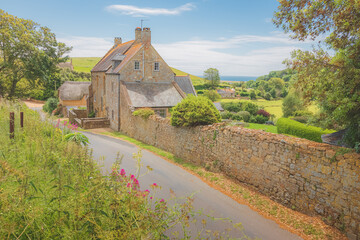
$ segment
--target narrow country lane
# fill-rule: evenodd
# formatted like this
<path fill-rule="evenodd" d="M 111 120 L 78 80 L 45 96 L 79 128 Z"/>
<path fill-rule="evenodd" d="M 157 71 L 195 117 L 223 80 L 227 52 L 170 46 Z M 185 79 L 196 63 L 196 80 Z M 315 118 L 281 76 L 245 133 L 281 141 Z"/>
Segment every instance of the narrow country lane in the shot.
<path fill-rule="evenodd" d="M 245 205 L 240 204 L 218 191 L 210 187 L 198 178 L 179 167 L 146 150 L 142 150 L 142 162 L 144 166 L 142 169 L 142 174 L 146 169 L 147 164 L 154 169 L 140 179 L 140 185 L 142 190 L 148 189 L 150 184 L 156 183 L 163 188 L 155 195 L 160 198 L 166 198 L 170 197 L 170 189 L 173 190 L 178 198 L 195 194 L 194 206 L 195 210 L 203 209 L 203 213 L 219 218 L 228 218 L 235 222 L 241 222 L 244 228 L 245 234 L 249 237 L 256 237 L 262 239 L 277 240 L 286 239 L 284 240 L 301 239 L 300 237 L 280 228 L 278 224 L 271 220 L 265 218 Z M 133 158 L 133 153 L 137 153 L 138 147 L 122 140 L 88 132 L 83 133 L 89 138 L 90 146 L 93 150 L 93 157 L 100 162 L 105 172 L 110 172 L 112 166 L 115 161 L 118 154 L 123 155 L 121 167 L 128 172 L 136 173 L 136 164 Z M 230 225 L 221 221 L 208 223 L 207 229 L 223 231 Z M 199 228 L 200 224 L 193 225 L 191 229 L 193 233 Z M 231 237 L 242 237 L 239 233 L 231 232 Z M 198 222 L 202 222 L 200 218 Z"/>

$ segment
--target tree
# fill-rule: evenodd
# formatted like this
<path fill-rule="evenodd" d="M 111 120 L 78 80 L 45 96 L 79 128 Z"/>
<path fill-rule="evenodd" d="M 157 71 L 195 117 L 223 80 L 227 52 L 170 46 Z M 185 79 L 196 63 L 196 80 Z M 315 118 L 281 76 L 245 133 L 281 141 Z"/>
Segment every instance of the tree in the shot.
<path fill-rule="evenodd" d="M 47 27 L 42 27 L 33 21 L 15 17 L 0 9 L 0 55 L 2 59 L 0 62 L 0 67 L 1 89 L 3 93 L 7 93 L 11 97 L 22 94 L 16 92 L 18 82 L 24 78 L 33 86 L 37 83 L 46 85 L 53 79 L 51 78 L 57 71 L 56 65 L 60 62 L 67 60 L 61 57 L 70 50 L 65 44 L 57 42 L 54 34 Z"/>
<path fill-rule="evenodd" d="M 204 92 L 204 96 L 208 98 L 213 102 L 217 101 L 217 100 L 221 99 L 221 95 L 216 92 L 218 91 L 214 90 L 209 90 Z"/>
<path fill-rule="evenodd" d="M 218 69 L 214 68 L 210 68 L 205 71 L 204 72 L 204 78 L 209 81 L 209 85 L 210 84 L 212 89 L 214 89 L 218 86 L 220 82 L 220 78 Z"/>
<path fill-rule="evenodd" d="M 284 99 L 282 105 L 282 109 L 284 117 L 288 117 L 293 115 L 296 111 L 300 110 L 304 110 L 304 108 L 303 104 L 301 100 L 297 95 L 293 93 L 289 93 Z"/>
<path fill-rule="evenodd" d="M 256 100 L 256 94 L 254 90 L 253 89 L 250 93 L 250 99 L 252 100 Z"/>
<path fill-rule="evenodd" d="M 270 93 L 267 92 L 264 97 L 266 100 L 271 100 L 272 97 Z"/>
<path fill-rule="evenodd" d="M 221 121 L 221 117 L 219 112 L 214 105 L 208 98 L 202 97 L 198 97 L 191 95 L 189 95 L 174 107 L 172 111 L 171 120 L 171 124 L 174 126 L 190 126 L 207 125 L 219 122 Z"/>
<path fill-rule="evenodd" d="M 358 26 L 360 25 L 360 5 L 358 1 L 354 0 L 341 0 L 333 1 L 311 0 L 279 0 L 280 4 L 278 10 L 275 14 L 274 21 L 275 25 L 283 28 L 285 32 L 292 32 L 292 38 L 303 41 L 307 39 L 318 40 L 319 36 L 326 36 L 325 40 L 320 39 L 318 48 L 315 48 L 311 51 L 305 51 L 297 50 L 292 53 L 292 59 L 286 61 L 287 65 L 297 72 L 295 84 L 296 89 L 302 92 L 306 104 L 311 100 L 315 100 L 318 104 L 321 112 L 320 114 L 323 127 L 334 127 L 347 128 L 346 135 L 346 139 L 347 143 L 353 146 L 360 141 L 360 49 L 360 30 Z M 332 53 L 325 52 L 324 48 L 330 49 Z"/>

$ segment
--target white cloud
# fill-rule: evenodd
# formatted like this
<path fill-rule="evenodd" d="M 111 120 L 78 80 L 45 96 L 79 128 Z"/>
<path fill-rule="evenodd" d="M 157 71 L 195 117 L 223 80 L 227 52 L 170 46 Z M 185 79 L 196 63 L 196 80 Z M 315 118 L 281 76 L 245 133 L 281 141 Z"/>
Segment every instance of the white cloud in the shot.
<path fill-rule="evenodd" d="M 192 74 L 201 75 L 206 68 L 214 67 L 219 69 L 221 75 L 248 76 L 258 76 L 266 74 L 270 71 L 284 69 L 283 60 L 290 57 L 290 51 L 308 46 L 289 39 L 286 35 L 273 34 L 268 36 L 241 35 L 230 38 L 220 38 L 217 41 L 196 39 L 188 41 L 182 41 L 164 44 L 153 44 L 156 49 L 166 62 L 171 66 Z M 59 41 L 63 42 L 70 46 L 74 46 L 70 56 L 75 57 L 101 57 L 110 49 L 113 44 L 112 39 L 72 36 L 65 38 L 59 38 Z"/>
<path fill-rule="evenodd" d="M 70 54 L 71 57 L 99 57 L 105 55 L 105 54 L 113 45 L 113 41 L 110 39 L 108 39 L 92 37 L 70 36 L 71 37 L 66 37 L 58 38 L 57 40 L 64 43 L 69 46 L 72 46 L 73 48 Z"/>
<path fill-rule="evenodd" d="M 106 6 L 106 10 L 113 12 L 119 12 L 120 14 L 129 15 L 135 17 L 147 16 L 168 15 L 178 15 L 186 11 L 190 11 L 194 9 L 195 5 L 191 3 L 188 3 L 183 5 L 176 8 L 171 9 L 161 8 L 143 8 L 135 6 L 129 5 L 111 5 L 107 7 Z"/>
<path fill-rule="evenodd" d="M 283 60 L 290 57 L 290 52 L 301 47 L 300 45 L 284 36 L 263 36 L 242 35 L 227 39 L 222 39 L 218 41 L 199 40 L 193 41 L 185 41 L 166 44 L 154 44 L 155 47 L 167 63 L 171 66 L 196 75 L 202 75 L 203 71 L 210 67 L 214 67 L 219 69 L 221 75 L 248 76 L 258 76 L 266 74 L 270 71 L 284 69 Z M 254 43 L 261 43 L 262 47 L 251 50 L 247 49 Z"/>

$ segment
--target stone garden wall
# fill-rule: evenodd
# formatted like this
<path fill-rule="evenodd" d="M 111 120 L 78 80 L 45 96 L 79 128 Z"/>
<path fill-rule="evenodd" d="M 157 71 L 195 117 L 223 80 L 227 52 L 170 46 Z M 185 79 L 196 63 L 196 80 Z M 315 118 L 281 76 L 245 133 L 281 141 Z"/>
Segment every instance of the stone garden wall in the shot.
<path fill-rule="evenodd" d="M 149 144 L 170 152 L 183 159 L 222 172 L 235 179 L 254 187 L 259 191 L 284 205 L 310 215 L 316 215 L 326 218 L 328 223 L 339 228 L 344 228 L 350 239 L 360 239 L 360 154 L 352 153 L 343 154 L 343 149 L 329 145 L 277 134 L 267 133 L 262 131 L 228 126 L 221 124 L 191 128 L 180 128 L 171 126 L 168 120 L 153 116 L 146 120 L 139 117 L 134 117 L 129 113 L 124 115 L 121 121 L 121 130 L 130 136 Z"/>

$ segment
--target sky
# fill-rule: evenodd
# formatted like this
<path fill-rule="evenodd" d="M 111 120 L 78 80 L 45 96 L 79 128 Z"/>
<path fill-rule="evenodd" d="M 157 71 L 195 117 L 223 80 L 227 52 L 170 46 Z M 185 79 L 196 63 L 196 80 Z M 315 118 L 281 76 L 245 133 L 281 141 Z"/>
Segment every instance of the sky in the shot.
<path fill-rule="evenodd" d="M 278 5 L 277 0 L 131 0 L 86 0 L 64 0 L 60 1 L 44 0 L 0 0 L 0 8 L 9 13 L 18 17 L 32 20 L 43 26 L 47 26 L 56 34 L 58 41 L 63 42 L 73 47 L 69 57 L 101 57 L 112 47 L 114 37 L 121 37 L 123 42 L 133 40 L 135 28 L 141 26 L 141 19 L 145 20 L 142 27 L 150 27 L 152 34 L 152 44 L 166 62 L 170 66 L 195 75 L 202 75 L 207 68 L 217 68 L 222 76 L 260 76 L 275 70 L 281 70 L 287 67 L 282 63 L 286 58 L 290 58 L 290 53 L 296 49 L 310 49 L 311 43 L 292 40 L 282 30 L 275 27 L 271 20 Z"/>

